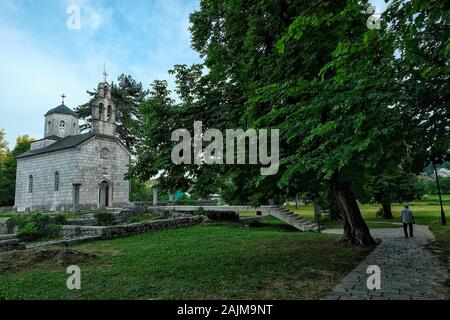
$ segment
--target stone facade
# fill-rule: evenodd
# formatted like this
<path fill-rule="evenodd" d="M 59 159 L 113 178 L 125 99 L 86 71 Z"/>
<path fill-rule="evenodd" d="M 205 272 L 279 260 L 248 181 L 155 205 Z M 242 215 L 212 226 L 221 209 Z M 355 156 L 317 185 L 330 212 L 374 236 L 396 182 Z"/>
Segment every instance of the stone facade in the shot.
<path fill-rule="evenodd" d="M 74 185 L 79 184 L 79 203 L 80 209 L 99 208 L 99 190 L 101 182 L 107 182 L 109 186 L 109 207 L 122 207 L 129 201 L 130 183 L 124 177 L 128 169 L 127 166 L 130 160 L 130 153 L 117 141 L 102 137 L 93 137 L 76 148 L 17 159 L 16 197 L 15 207 L 20 213 L 28 208 L 32 211 L 62 211 L 73 209 L 74 203 Z M 101 153 L 106 148 L 110 150 L 108 159 L 102 158 Z M 59 188 L 55 191 L 55 175 L 57 171 L 59 175 Z M 30 190 L 30 176 L 32 176 L 32 190 Z"/>
<path fill-rule="evenodd" d="M 78 120 L 66 106 L 62 105 L 49 111 L 46 115 L 46 128 L 45 137 L 50 137 L 34 143 L 32 148 L 27 152 L 17 157 L 17 169 L 15 209 L 20 212 L 25 211 L 59 211 L 89 209 L 103 207 L 122 207 L 129 201 L 130 183 L 125 178 L 131 155 L 124 145 L 115 137 L 110 129 L 104 131 L 100 128 L 95 132 L 84 134 L 78 134 Z M 47 126 L 50 118 L 52 122 L 65 121 L 68 132 L 48 132 Z M 108 128 L 115 128 L 115 117 L 108 116 Z M 101 83 L 98 88 L 110 88 L 105 83 Z M 107 100 L 104 96 L 101 100 L 111 105 Z M 48 143 L 48 139 L 53 139 L 55 143 Z M 76 130 L 72 127 L 75 123 Z"/>
<path fill-rule="evenodd" d="M 53 113 L 45 116 L 45 137 L 53 136 L 57 136 L 62 138 L 68 136 L 75 135 L 79 135 L 79 119 L 72 115 L 66 114 Z"/>

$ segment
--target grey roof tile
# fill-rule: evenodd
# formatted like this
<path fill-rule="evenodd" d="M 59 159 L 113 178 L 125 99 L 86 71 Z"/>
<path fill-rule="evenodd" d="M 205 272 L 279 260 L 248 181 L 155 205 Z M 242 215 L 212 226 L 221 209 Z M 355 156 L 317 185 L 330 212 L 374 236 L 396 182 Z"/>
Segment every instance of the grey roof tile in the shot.
<path fill-rule="evenodd" d="M 63 104 L 62 104 L 48 111 L 45 115 L 46 116 L 55 113 L 62 114 L 66 114 L 78 117 L 77 113 Z"/>

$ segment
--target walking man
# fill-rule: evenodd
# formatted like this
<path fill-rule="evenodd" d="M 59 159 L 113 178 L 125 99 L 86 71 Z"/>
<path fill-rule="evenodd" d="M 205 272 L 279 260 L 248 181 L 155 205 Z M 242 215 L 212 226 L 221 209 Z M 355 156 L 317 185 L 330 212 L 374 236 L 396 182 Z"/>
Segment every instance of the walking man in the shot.
<path fill-rule="evenodd" d="M 410 210 L 408 205 L 405 205 L 405 208 L 401 211 L 400 218 L 401 222 L 403 223 L 403 227 L 405 236 L 405 238 L 408 238 L 408 226 L 409 228 L 409 236 L 413 238 L 413 224 L 415 224 L 415 219 L 411 210 Z"/>

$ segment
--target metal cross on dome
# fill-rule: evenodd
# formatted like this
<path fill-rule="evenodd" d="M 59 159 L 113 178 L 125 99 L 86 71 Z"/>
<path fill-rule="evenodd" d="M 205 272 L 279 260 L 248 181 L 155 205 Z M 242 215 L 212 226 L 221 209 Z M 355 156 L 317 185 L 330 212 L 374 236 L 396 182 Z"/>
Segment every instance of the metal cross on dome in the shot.
<path fill-rule="evenodd" d="M 64 105 L 64 101 L 66 97 L 67 96 L 63 93 L 61 96 L 62 100 L 62 104 Z"/>

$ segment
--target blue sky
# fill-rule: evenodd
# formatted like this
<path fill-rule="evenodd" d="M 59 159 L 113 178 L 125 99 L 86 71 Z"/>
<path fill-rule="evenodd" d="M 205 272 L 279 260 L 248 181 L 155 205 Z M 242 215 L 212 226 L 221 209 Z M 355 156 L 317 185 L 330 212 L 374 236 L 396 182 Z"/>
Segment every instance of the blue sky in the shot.
<path fill-rule="evenodd" d="M 110 80 L 115 80 L 120 73 L 130 74 L 147 88 L 154 79 L 165 79 L 174 82 L 167 72 L 175 63 L 193 64 L 200 61 L 199 55 L 190 48 L 189 22 L 188 15 L 199 7 L 197 0 L 56 0 L 0 0 L 0 128 L 6 130 L 6 137 L 12 148 L 18 135 L 28 134 L 36 138 L 42 138 L 44 124 L 43 115 L 50 109 L 60 104 L 62 92 L 66 94 L 66 105 L 72 108 L 87 101 L 88 97 L 86 90 L 94 88 L 102 78 L 103 64 L 105 63 Z M 70 15 L 65 12 L 70 4 L 79 5 L 81 17 L 81 30 L 68 30 L 66 22 Z"/>
<path fill-rule="evenodd" d="M 190 48 L 189 21 L 189 14 L 199 8 L 198 0 L 0 0 L 0 129 L 6 130 L 6 138 L 12 148 L 18 135 L 27 134 L 35 138 L 42 138 L 44 124 L 43 115 L 50 109 L 60 104 L 62 92 L 66 95 L 66 105 L 72 108 L 89 100 L 86 91 L 94 88 L 102 78 L 103 64 L 105 63 L 109 75 L 108 80 L 115 80 L 120 73 L 130 74 L 147 88 L 154 79 L 166 79 L 173 88 L 173 78 L 166 72 L 176 63 L 192 64 L 201 61 L 197 53 Z M 69 30 L 66 23 L 70 15 L 65 12 L 72 3 L 80 8 L 81 20 L 81 30 Z M 383 11 L 384 0 L 377 0 L 372 3 Z"/>

